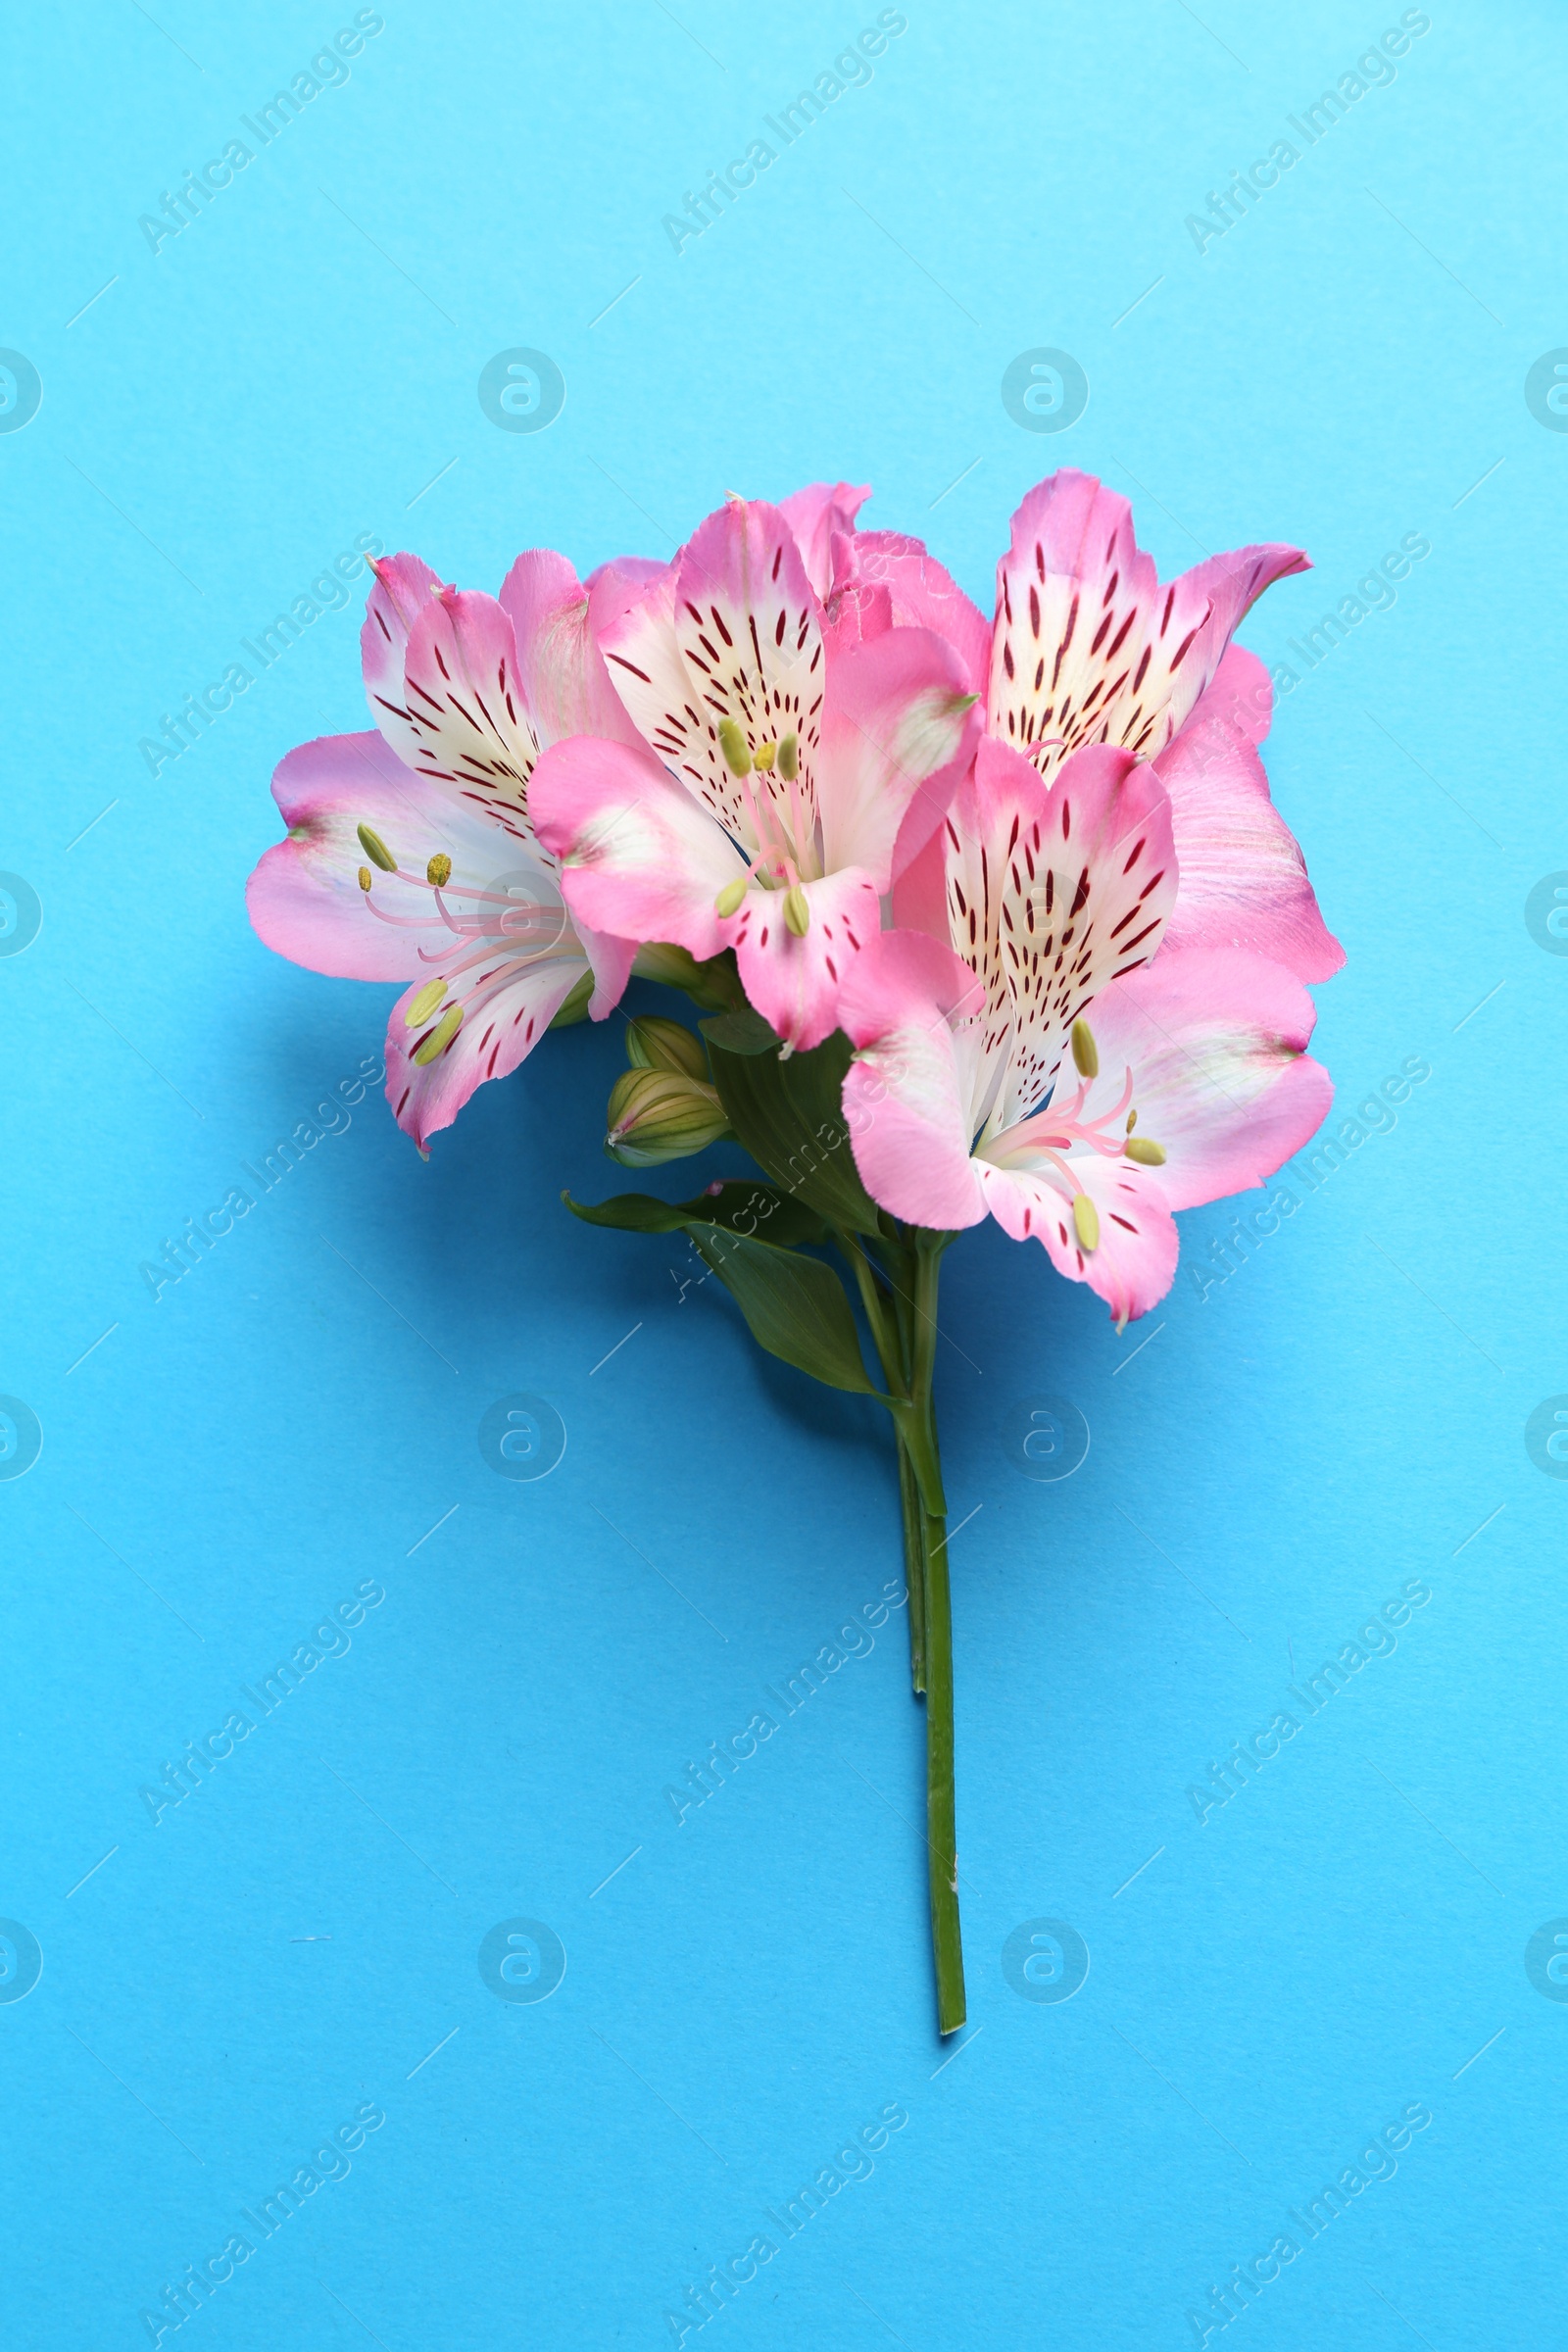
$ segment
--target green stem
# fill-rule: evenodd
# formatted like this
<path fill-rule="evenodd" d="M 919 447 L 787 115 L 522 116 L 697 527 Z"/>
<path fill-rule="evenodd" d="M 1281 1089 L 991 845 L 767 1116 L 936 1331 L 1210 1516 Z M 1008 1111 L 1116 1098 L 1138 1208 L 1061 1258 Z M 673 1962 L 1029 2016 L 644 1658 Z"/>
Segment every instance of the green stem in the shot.
<path fill-rule="evenodd" d="M 924 1515 L 914 1469 L 901 1432 L 897 1440 L 905 1547 L 906 1573 L 912 1690 L 917 1696 L 925 1692 L 925 1585 Z"/>
<path fill-rule="evenodd" d="M 909 1409 L 909 1302 L 907 1290 L 893 1276 L 887 1293 L 878 1281 L 878 1271 L 854 1234 L 835 1228 L 837 1246 L 854 1272 L 893 1403 L 898 1452 L 910 1644 L 911 1685 L 916 1695 L 924 1691 L 924 1533 L 920 1484 L 910 1444 L 912 1415 Z"/>
<path fill-rule="evenodd" d="M 924 1623 L 923 1627 L 927 1725 L 927 1828 L 930 1908 L 940 2034 L 952 2034 L 964 2023 L 966 2014 L 957 1889 L 952 1623 L 945 1508 L 923 1509 Z M 933 1394 L 937 1296 L 941 1255 L 949 1237 L 920 1234 L 916 1242 L 911 1347 L 911 1399 L 920 1417 L 930 1474 L 919 1478 L 926 1505 L 942 1501 Z"/>

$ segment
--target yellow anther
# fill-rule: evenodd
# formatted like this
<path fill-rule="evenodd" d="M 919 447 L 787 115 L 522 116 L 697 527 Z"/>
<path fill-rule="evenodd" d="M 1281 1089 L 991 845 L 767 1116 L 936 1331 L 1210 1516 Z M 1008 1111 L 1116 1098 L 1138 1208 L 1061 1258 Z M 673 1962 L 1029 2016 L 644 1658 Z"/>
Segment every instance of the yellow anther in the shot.
<path fill-rule="evenodd" d="M 405 1012 L 406 1025 L 412 1028 L 418 1027 L 429 1017 L 446 994 L 448 984 L 444 978 L 436 978 L 429 981 L 420 989 Z"/>
<path fill-rule="evenodd" d="M 451 858 L 444 854 L 437 854 L 428 860 L 426 871 L 426 880 L 438 889 L 444 887 L 450 879 L 453 869 Z"/>
<path fill-rule="evenodd" d="M 787 928 L 796 938 L 804 938 L 808 930 L 810 918 L 809 904 L 804 891 L 798 883 L 790 885 L 784 897 L 784 917 Z"/>
<path fill-rule="evenodd" d="M 777 744 L 777 766 L 780 776 L 787 781 L 795 780 L 799 772 L 799 746 L 797 734 L 792 731 L 784 736 Z"/>
<path fill-rule="evenodd" d="M 1096 1206 L 1088 1195 L 1080 1192 L 1073 1198 L 1073 1221 L 1079 1243 L 1086 1251 L 1093 1251 L 1098 1245 L 1100 1234 L 1100 1222 Z"/>
<path fill-rule="evenodd" d="M 383 871 L 392 872 L 397 871 L 397 860 L 376 832 L 367 824 L 362 822 L 357 826 L 358 838 L 362 847 L 372 863 Z"/>
<path fill-rule="evenodd" d="M 731 774 L 741 778 L 751 771 L 752 760 L 743 729 L 735 719 L 726 717 L 719 720 L 716 731 L 721 752 Z"/>
<path fill-rule="evenodd" d="M 722 888 L 715 900 L 715 910 L 720 917 L 727 918 L 737 911 L 745 898 L 748 886 L 748 877 L 738 876 Z"/>
<path fill-rule="evenodd" d="M 764 772 L 770 771 L 774 766 L 778 748 L 775 743 L 769 742 L 758 747 L 753 756 L 753 763 L 758 770 Z"/>
<path fill-rule="evenodd" d="M 369 867 L 362 864 L 358 869 L 358 879 L 360 888 L 367 894 L 372 889 L 372 877 Z"/>
<path fill-rule="evenodd" d="M 1071 1032 L 1071 1048 L 1073 1059 L 1080 1076 L 1091 1079 L 1098 1077 L 1100 1067 L 1098 1052 L 1093 1035 L 1086 1021 L 1081 1019 L 1074 1022 Z"/>
<path fill-rule="evenodd" d="M 1140 1164 L 1152 1167 L 1163 1165 L 1167 1156 L 1164 1148 L 1152 1140 L 1145 1137 L 1129 1137 L 1125 1145 L 1126 1156 Z"/>
<path fill-rule="evenodd" d="M 415 1053 L 413 1059 L 417 1066 L 427 1066 L 448 1047 L 463 1024 L 464 1012 L 462 1004 L 453 1004 L 448 1009 L 436 1027 Z"/>

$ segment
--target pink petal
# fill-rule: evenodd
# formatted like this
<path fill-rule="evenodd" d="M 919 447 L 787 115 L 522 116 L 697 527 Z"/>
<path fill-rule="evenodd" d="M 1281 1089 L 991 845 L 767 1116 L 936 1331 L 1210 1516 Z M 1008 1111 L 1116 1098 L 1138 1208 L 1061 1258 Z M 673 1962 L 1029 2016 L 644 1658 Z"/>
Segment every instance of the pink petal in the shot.
<path fill-rule="evenodd" d="M 395 759 L 379 733 L 366 732 L 312 741 L 289 752 L 274 774 L 272 791 L 290 833 L 264 855 L 247 885 L 247 906 L 254 929 L 270 948 L 302 965 L 332 976 L 371 980 L 404 979 L 420 969 L 416 950 L 431 943 L 428 933 L 384 924 L 368 907 L 356 876 L 368 859 L 356 830 L 363 821 L 378 834 L 406 871 L 422 874 L 430 857 L 442 852 L 487 874 L 505 860 L 506 837 L 453 805 L 446 790 L 416 775 Z M 372 884 L 390 913 L 429 912 L 393 879 L 375 870 Z"/>
<path fill-rule="evenodd" d="M 858 1050 L 844 1086 L 844 1110 L 859 1174 L 874 1199 L 895 1216 L 936 1229 L 954 1230 L 976 1223 L 986 1214 L 979 1165 L 971 1159 L 968 1087 L 951 1020 L 977 997 L 972 975 L 947 946 L 919 933 L 893 930 L 867 943 L 848 973 L 839 1001 L 840 1020 Z"/>
<path fill-rule="evenodd" d="M 1252 547 L 1214 559 L 1161 588 L 1152 560 L 1136 545 L 1129 503 L 1086 474 L 1065 468 L 1032 489 L 1012 518 L 1011 545 L 998 566 L 998 599 L 990 671 L 989 711 L 992 732 L 1026 753 L 1047 775 L 1068 752 L 1086 743 L 1110 741 L 1151 759 L 1171 740 L 1213 676 L 1234 629 L 1260 591 L 1281 575 L 1309 567 L 1300 551 L 1281 546 Z"/>
<path fill-rule="evenodd" d="M 372 717 L 395 754 L 407 764 L 413 765 L 418 740 L 408 715 L 405 697 L 405 656 L 410 629 L 442 584 L 436 574 L 418 558 L 408 553 L 370 562 L 375 577 L 361 634 L 362 664 L 367 696 Z"/>
<path fill-rule="evenodd" d="M 1006 1075 L 989 1124 L 1004 1129 L 1028 1116 L 1045 1100 L 1057 1072 L 1073 1023 L 1111 980 L 1152 956 L 1177 891 L 1169 803 L 1152 767 L 1111 747 L 1092 747 L 1073 756 L 1048 790 L 1027 761 L 993 739 L 981 743 L 975 766 L 975 836 L 949 822 L 949 903 L 954 944 L 985 983 L 989 1030 L 1006 1019 L 1014 1038 Z"/>
<path fill-rule="evenodd" d="M 1224 692 L 1225 674 L 1234 662 L 1252 662 L 1234 646 L 1187 725 L 1152 764 L 1170 798 L 1180 887 L 1162 952 L 1224 946 L 1247 948 L 1276 960 L 1304 981 L 1325 981 L 1344 964 L 1344 953 L 1323 922 L 1299 848 L 1270 800 L 1267 778 L 1248 727 L 1257 709 L 1251 693 Z"/>
<path fill-rule="evenodd" d="M 737 840 L 755 840 L 748 805 L 755 786 L 742 787 L 725 763 L 716 733 L 721 719 L 733 719 L 752 751 L 794 732 L 799 745 L 798 800 L 808 830 L 814 819 L 823 679 L 822 613 L 788 526 L 776 508 L 736 500 L 705 520 L 677 560 L 676 571 L 652 580 L 624 615 L 607 621 L 601 637 L 613 684 L 640 733 Z"/>
<path fill-rule="evenodd" d="M 734 847 L 694 798 L 647 751 L 601 739 L 578 736 L 544 752 L 529 787 L 531 814 L 541 842 L 561 862 L 563 891 L 575 918 L 621 941 L 670 941 L 704 960 L 726 945 L 734 924 L 717 917 L 716 894 L 747 870 Z"/>
<path fill-rule="evenodd" d="M 871 494 L 869 485 L 858 488 L 842 482 L 834 485 L 814 483 L 779 502 L 778 510 L 795 537 L 809 580 L 819 600 L 825 602 L 833 586 L 832 541 L 836 535 L 853 535 L 858 509 Z"/>
<path fill-rule="evenodd" d="M 1171 1209 L 1187 1208 L 1264 1182 L 1310 1139 L 1331 1107 L 1333 1091 L 1327 1072 L 1304 1054 L 1316 1016 L 1305 987 L 1281 965 L 1245 950 L 1162 950 L 1153 963 L 1120 980 L 1096 1002 L 1092 1016 L 1102 1074 L 1087 1108 L 1090 1116 L 1118 1098 L 1125 1068 L 1133 1069 L 1137 1131 L 1163 1147 L 1167 1164 L 1152 1173 Z"/>
<path fill-rule="evenodd" d="M 719 927 L 735 950 L 740 975 L 749 1001 L 793 1050 L 808 1050 L 823 1042 L 839 1024 L 839 993 L 862 947 L 878 937 L 879 896 L 874 880 L 862 870 L 851 865 L 802 886 L 810 915 L 805 937 L 797 937 L 786 924 L 784 892 L 755 886 L 748 890 L 736 916 Z"/>
<path fill-rule="evenodd" d="M 892 532 L 858 532 L 837 551 L 835 589 L 885 585 L 891 593 L 894 621 L 900 625 L 931 629 L 951 642 L 958 655 L 968 692 L 986 695 L 990 669 L 992 630 L 985 616 L 918 539 Z"/>
<path fill-rule="evenodd" d="M 453 589 L 429 600 L 411 628 L 405 660 L 405 705 L 418 744 L 413 760 L 419 771 L 448 784 L 464 799 L 515 826 L 525 822 L 526 787 L 538 747 L 520 693 L 513 621 L 495 598 Z"/>
<path fill-rule="evenodd" d="M 856 864 L 871 873 L 880 892 L 890 885 L 895 842 L 913 803 L 919 804 L 903 846 L 907 856 L 938 826 L 961 768 L 959 754 L 978 734 L 979 721 L 965 722 L 966 688 L 957 655 L 945 640 L 924 629 L 895 628 L 862 645 L 830 656 L 817 795 L 826 869 Z"/>
<path fill-rule="evenodd" d="M 611 682 L 591 625 L 591 597 L 566 558 L 550 550 L 529 550 L 517 558 L 501 589 L 499 603 L 511 621 L 514 635 L 515 673 L 534 735 L 541 747 L 576 733 L 634 741 L 634 732 Z"/>
<path fill-rule="evenodd" d="M 638 943 L 597 931 L 579 920 L 574 928 L 594 976 L 594 990 L 589 1002 L 589 1016 L 596 1021 L 604 1020 L 618 1004 L 631 975 Z"/>
<path fill-rule="evenodd" d="M 1095 1250 L 1086 1251 L 1078 1240 L 1069 1192 L 1054 1174 L 978 1163 L 987 1207 L 1012 1239 L 1039 1239 L 1060 1274 L 1086 1284 L 1106 1301 L 1119 1326 L 1144 1314 L 1168 1293 L 1178 1263 L 1179 1238 L 1173 1218 L 1152 1172 L 1130 1162 L 1075 1157 L 1071 1165 L 1099 1216 L 1099 1237 Z"/>
<path fill-rule="evenodd" d="M 497 985 L 494 975 L 507 969 L 508 950 L 498 945 L 493 961 L 467 973 L 426 1019 L 411 1029 L 406 1016 L 424 982 L 410 987 L 391 1011 L 386 1042 L 386 1096 L 399 1124 L 423 1151 L 432 1135 L 449 1125 L 481 1082 L 506 1076 L 533 1050 L 584 970 L 576 955 L 529 964 Z M 415 1052 L 435 1032 L 452 1005 L 465 1005 L 464 1023 L 432 1060 L 421 1066 L 414 1060 Z"/>

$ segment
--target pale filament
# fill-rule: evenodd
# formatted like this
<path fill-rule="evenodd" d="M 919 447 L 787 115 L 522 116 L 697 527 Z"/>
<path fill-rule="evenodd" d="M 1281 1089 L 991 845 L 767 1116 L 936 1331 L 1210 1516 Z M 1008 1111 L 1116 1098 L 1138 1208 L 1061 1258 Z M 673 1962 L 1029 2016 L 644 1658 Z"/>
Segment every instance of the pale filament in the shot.
<path fill-rule="evenodd" d="M 1064 1153 L 1080 1145 L 1106 1158 L 1120 1158 L 1125 1147 L 1125 1132 L 1112 1137 L 1103 1132 L 1109 1125 L 1123 1119 L 1133 1101 L 1133 1073 L 1128 1065 L 1119 1102 L 1088 1121 L 1080 1116 L 1093 1081 L 1085 1078 L 1067 1102 L 1047 1107 L 995 1141 L 1005 1143 L 1007 1159 L 1024 1149 L 1049 1160 L 1075 1196 L 1084 1189 Z"/>

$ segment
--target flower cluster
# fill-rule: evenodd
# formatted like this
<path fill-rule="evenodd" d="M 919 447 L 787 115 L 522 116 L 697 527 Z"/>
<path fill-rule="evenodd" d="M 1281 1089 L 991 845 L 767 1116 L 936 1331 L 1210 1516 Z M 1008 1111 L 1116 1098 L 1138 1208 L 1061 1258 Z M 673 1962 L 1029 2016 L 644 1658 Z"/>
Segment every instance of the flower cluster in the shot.
<path fill-rule="evenodd" d="M 848 1040 L 841 1102 L 859 1184 L 891 1220 L 949 1234 L 990 1216 L 1104 1298 L 1118 1323 L 1148 1311 L 1171 1285 L 1178 1251 L 1173 1212 L 1263 1181 L 1316 1130 L 1331 1101 L 1327 1074 L 1304 1054 L 1315 1016 L 1306 989 L 1342 962 L 1256 755 L 1270 713 L 1267 673 L 1232 635 L 1260 591 L 1306 561 L 1289 546 L 1250 546 L 1160 585 L 1122 498 L 1070 469 L 1032 490 L 1014 515 L 990 623 L 917 539 L 857 528 L 864 490 L 816 484 L 776 505 L 731 499 L 667 564 L 627 558 L 581 581 L 563 555 L 525 552 L 496 597 L 447 586 L 411 554 L 378 561 L 361 643 L 374 731 L 315 741 L 283 760 L 273 789 L 289 830 L 251 877 L 249 912 L 267 943 L 317 971 L 409 983 L 390 1019 L 386 1089 L 397 1119 L 422 1151 L 481 1083 L 514 1070 L 553 1025 L 611 1013 L 635 970 L 686 987 L 709 1009 L 750 1007 L 784 1059 Z M 644 1166 L 731 1132 L 696 1036 L 658 1022 L 637 1032 L 609 1124 L 614 1155 Z"/>
<path fill-rule="evenodd" d="M 273 789 L 290 830 L 251 877 L 251 919 L 268 944 L 318 971 L 408 983 L 390 1017 L 386 1087 L 396 1117 L 422 1152 L 480 1084 L 514 1069 L 551 1027 L 613 1010 L 635 971 L 684 990 L 710 1018 L 631 1017 L 604 1140 L 621 1165 L 651 1168 L 729 1138 L 751 1152 L 760 1179 L 715 1182 L 684 1204 L 638 1193 L 572 1209 L 592 1224 L 686 1236 L 765 1348 L 822 1383 L 885 1405 L 898 1446 L 912 1689 L 926 1700 L 928 1877 L 939 2030 L 962 2024 L 948 1536 L 933 1390 L 939 1262 L 957 1232 L 989 1216 L 1102 1298 L 1121 1326 L 1164 1296 L 1178 1260 L 1174 1212 L 1268 1178 L 1320 1125 L 1332 1089 L 1305 1052 L 1315 1013 L 1305 988 L 1341 963 L 1255 751 L 1269 720 L 1269 679 L 1232 635 L 1258 593 L 1306 560 L 1288 546 L 1249 547 L 1160 586 L 1124 500 L 1067 470 L 1033 489 L 1014 515 L 990 624 L 917 540 L 857 527 L 864 490 L 816 484 L 776 506 L 732 498 L 666 565 L 628 558 L 580 580 L 555 552 L 519 556 L 497 598 L 445 586 L 412 555 L 379 562 L 361 643 L 374 731 L 310 743 L 283 760 Z"/>

